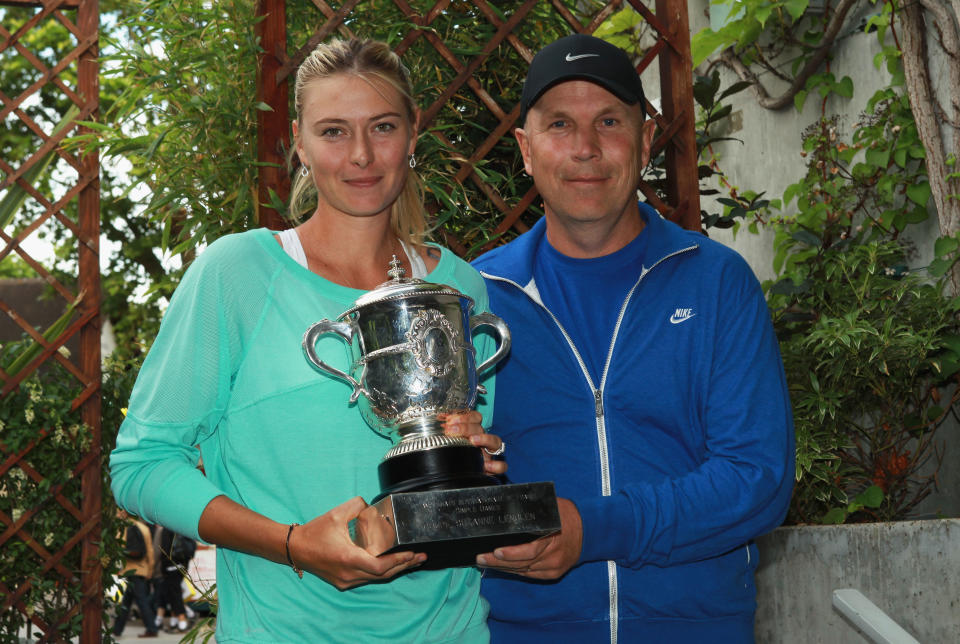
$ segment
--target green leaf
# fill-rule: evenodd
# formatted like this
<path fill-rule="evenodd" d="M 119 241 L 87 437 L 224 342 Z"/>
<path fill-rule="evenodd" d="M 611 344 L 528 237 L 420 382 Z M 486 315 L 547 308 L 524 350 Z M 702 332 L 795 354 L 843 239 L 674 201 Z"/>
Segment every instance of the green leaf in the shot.
<path fill-rule="evenodd" d="M 907 186 L 906 193 L 909 199 L 916 204 L 920 206 L 926 206 L 931 194 L 929 182 L 925 181 L 911 184 Z"/>
<path fill-rule="evenodd" d="M 954 263 L 953 261 L 949 261 L 941 258 L 935 258 L 929 263 L 927 270 L 930 275 L 936 278 L 942 277 L 944 275 L 950 270 Z"/>
<path fill-rule="evenodd" d="M 821 519 L 821 523 L 826 524 L 841 524 L 845 522 L 847 514 L 846 509 L 837 507 L 828 511 Z"/>
<path fill-rule="evenodd" d="M 718 98 L 720 100 L 736 94 L 752 86 L 754 82 L 748 81 L 741 81 L 732 85 L 722 92 Z"/>
<path fill-rule="evenodd" d="M 772 262 L 774 272 L 779 275 L 783 268 L 789 249 L 787 245 L 782 245 L 777 249 Z"/>
<path fill-rule="evenodd" d="M 718 33 L 709 28 L 705 28 L 693 36 L 691 40 L 691 53 L 693 64 L 693 68 L 697 66 L 718 49 L 728 46 L 733 40 L 726 34 L 724 28 Z"/>
<path fill-rule="evenodd" d="M 799 90 L 794 97 L 794 103 L 795 107 L 798 112 L 802 112 L 803 108 L 808 92 L 805 90 Z"/>
<path fill-rule="evenodd" d="M 889 161 L 889 149 L 882 147 L 878 147 L 874 148 L 867 148 L 865 155 L 865 160 L 872 165 L 879 168 L 887 168 Z"/>
<path fill-rule="evenodd" d="M 907 150 L 904 148 L 897 148 L 894 153 L 894 160 L 900 168 L 905 168 L 907 161 Z"/>
<path fill-rule="evenodd" d="M 784 205 L 789 204 L 793 199 L 797 193 L 804 187 L 800 184 L 791 184 L 786 188 L 784 192 L 782 201 Z"/>
<path fill-rule="evenodd" d="M 915 224 L 925 222 L 929 217 L 926 208 L 922 206 L 918 206 L 904 212 L 904 220 L 909 224 Z"/>
<path fill-rule="evenodd" d="M 883 489 L 876 485 L 872 485 L 856 497 L 856 501 L 861 502 L 864 506 L 872 508 L 878 508 L 882 504 L 884 496 Z"/>
<path fill-rule="evenodd" d="M 774 8 L 774 5 L 762 5 L 756 8 L 754 13 L 754 17 L 759 21 L 761 25 L 765 27 L 765 23 L 772 13 Z"/>
<path fill-rule="evenodd" d="M 145 154 L 146 160 L 151 160 L 153 157 L 157 149 L 167 135 L 171 130 L 172 126 L 165 129 L 161 133 L 151 144 L 147 150 Z"/>
<path fill-rule="evenodd" d="M 748 15 L 745 19 L 739 21 L 727 26 L 724 30 L 730 29 L 735 26 L 739 26 L 739 36 L 736 41 L 739 47 L 744 48 L 753 43 L 759 38 L 762 31 L 762 28 L 759 22 Z"/>
<path fill-rule="evenodd" d="M 960 241 L 955 237 L 940 237 L 935 241 L 934 248 L 935 257 L 944 257 L 956 251 L 960 245 Z"/>
<path fill-rule="evenodd" d="M 854 90 L 853 80 L 848 76 L 844 76 L 842 80 L 833 86 L 833 89 L 837 94 L 846 98 L 852 98 Z"/>
<path fill-rule="evenodd" d="M 784 5 L 787 11 L 794 20 L 798 20 L 804 13 L 806 11 L 809 4 L 809 0 L 787 0 Z"/>
<path fill-rule="evenodd" d="M 812 247 L 819 247 L 823 244 L 823 240 L 816 235 L 806 230 L 798 230 L 793 232 L 789 235 L 799 242 Z"/>

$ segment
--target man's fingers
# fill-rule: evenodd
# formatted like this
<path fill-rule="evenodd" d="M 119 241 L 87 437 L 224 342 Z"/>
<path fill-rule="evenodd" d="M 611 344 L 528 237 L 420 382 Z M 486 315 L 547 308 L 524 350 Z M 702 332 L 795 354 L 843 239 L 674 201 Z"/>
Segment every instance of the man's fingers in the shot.
<path fill-rule="evenodd" d="M 547 539 L 538 539 L 530 543 L 498 548 L 494 552 L 477 555 L 477 565 L 491 567 L 505 567 L 514 568 L 530 566 L 543 552 L 548 544 Z"/>
<path fill-rule="evenodd" d="M 444 430 L 446 434 L 451 435 L 467 436 L 474 435 L 482 435 L 484 431 L 482 425 L 482 417 L 479 412 L 472 410 L 465 410 L 459 412 L 439 415 L 440 420 L 444 423 Z"/>
<path fill-rule="evenodd" d="M 496 558 L 503 561 L 517 561 L 535 559 L 542 555 L 551 542 L 551 537 L 537 539 L 529 543 L 512 546 L 497 548 L 493 553 Z"/>
<path fill-rule="evenodd" d="M 499 451 L 503 444 L 502 438 L 494 434 L 484 433 L 482 434 L 473 434 L 469 436 L 469 439 L 473 445 L 484 448 L 487 454 Z"/>
<path fill-rule="evenodd" d="M 488 474 L 497 475 L 501 475 L 505 474 L 508 468 L 508 464 L 504 461 L 496 460 L 486 457 L 484 465 L 484 471 Z"/>

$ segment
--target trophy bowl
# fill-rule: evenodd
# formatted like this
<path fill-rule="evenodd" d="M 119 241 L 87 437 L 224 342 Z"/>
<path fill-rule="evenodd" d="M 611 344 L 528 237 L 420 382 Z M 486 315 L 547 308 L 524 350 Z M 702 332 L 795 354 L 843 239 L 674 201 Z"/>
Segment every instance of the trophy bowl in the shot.
<path fill-rule="evenodd" d="M 478 375 L 498 362 L 510 351 L 510 331 L 500 318 L 490 313 L 470 314 L 475 301 L 450 286 L 405 277 L 395 256 L 388 274 L 392 279 L 361 297 L 335 320 L 324 319 L 312 325 L 303 336 L 303 352 L 316 368 L 353 385 L 350 403 L 356 402 L 367 425 L 393 442 L 378 468 L 382 495 L 413 490 L 471 487 L 496 483 L 483 473 L 483 454 L 465 437 L 444 435 L 441 415 L 474 408 L 478 394 L 486 392 L 478 382 Z M 335 368 L 319 358 L 314 347 L 320 337 L 327 334 L 335 334 L 349 345 L 350 372 Z M 494 328 L 500 342 L 494 354 L 477 367 L 472 335 L 480 325 Z"/>

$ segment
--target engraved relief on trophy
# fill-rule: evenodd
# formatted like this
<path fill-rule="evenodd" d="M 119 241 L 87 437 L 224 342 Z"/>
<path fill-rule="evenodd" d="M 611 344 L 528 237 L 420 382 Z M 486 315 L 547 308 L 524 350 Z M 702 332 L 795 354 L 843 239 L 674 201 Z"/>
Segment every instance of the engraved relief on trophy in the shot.
<path fill-rule="evenodd" d="M 460 351 L 471 350 L 474 348 L 465 346 L 447 318 L 435 309 L 420 309 L 414 318 L 406 335 L 409 347 L 419 367 L 434 377 L 441 377 L 455 367 L 455 361 Z"/>

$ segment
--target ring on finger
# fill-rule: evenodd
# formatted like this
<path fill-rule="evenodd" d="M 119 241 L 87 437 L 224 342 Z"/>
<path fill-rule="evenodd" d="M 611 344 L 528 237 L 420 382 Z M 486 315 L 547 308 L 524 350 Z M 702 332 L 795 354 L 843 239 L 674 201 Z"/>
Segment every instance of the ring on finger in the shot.
<path fill-rule="evenodd" d="M 493 456 L 499 456 L 504 454 L 505 450 L 505 442 L 501 440 L 499 448 L 493 451 L 492 451 L 485 447 L 483 449 L 488 455 Z"/>

